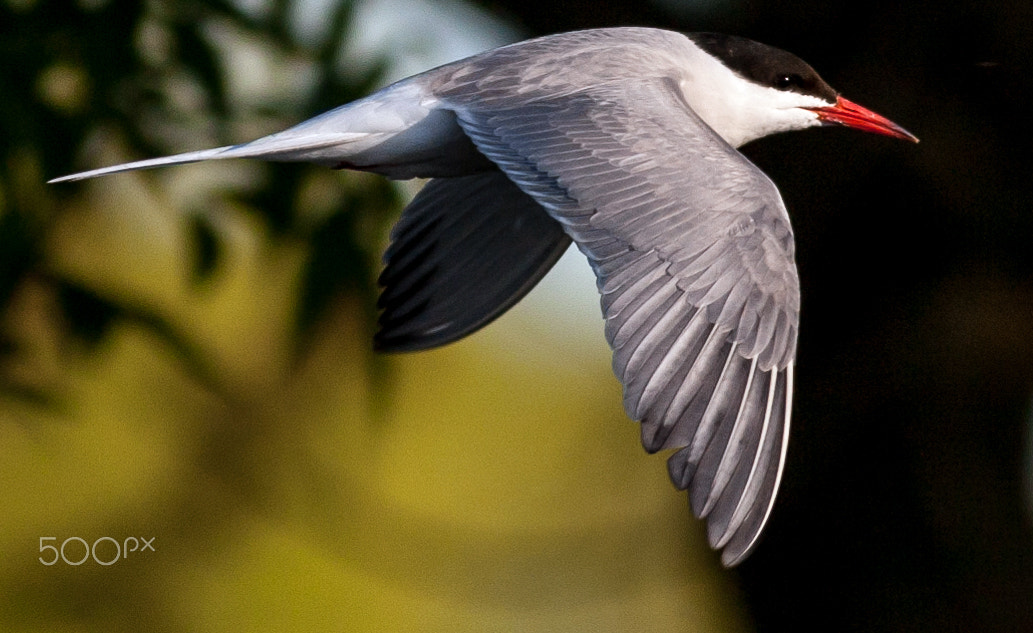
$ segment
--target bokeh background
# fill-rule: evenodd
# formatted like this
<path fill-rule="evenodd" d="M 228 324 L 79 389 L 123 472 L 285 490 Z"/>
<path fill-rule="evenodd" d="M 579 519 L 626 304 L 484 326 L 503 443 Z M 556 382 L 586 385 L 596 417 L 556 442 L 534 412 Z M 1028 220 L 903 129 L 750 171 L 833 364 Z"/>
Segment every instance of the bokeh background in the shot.
<path fill-rule="evenodd" d="M 0 0 L 0 631 L 785 631 L 1033 631 L 1033 152 L 1029 109 L 1033 5 L 1026 3 L 679 1 L 600 2 L 335 0 Z M 366 93 L 392 79 L 523 37 L 578 28 L 631 24 L 740 34 L 796 52 L 846 95 L 902 124 L 923 140 L 918 146 L 844 130 L 820 130 L 766 139 L 744 149 L 779 185 L 794 221 L 804 297 L 792 439 L 783 487 L 764 540 L 749 561 L 722 571 L 658 457 L 642 453 L 636 426 L 623 416 L 588 267 L 572 255 L 511 313 L 463 342 L 421 354 L 379 357 L 370 352 L 378 262 L 391 222 L 418 185 L 314 168 L 229 162 L 118 176 L 76 185 L 46 186 L 49 177 L 125 160 L 249 140 Z M 152 539 L 154 551 L 116 551 L 128 537 Z"/>

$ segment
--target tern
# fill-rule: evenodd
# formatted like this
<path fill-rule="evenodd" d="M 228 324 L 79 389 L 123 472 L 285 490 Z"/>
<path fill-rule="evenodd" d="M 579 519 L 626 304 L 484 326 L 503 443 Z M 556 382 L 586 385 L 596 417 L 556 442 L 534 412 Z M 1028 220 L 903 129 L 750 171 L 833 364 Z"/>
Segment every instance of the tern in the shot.
<path fill-rule="evenodd" d="M 918 142 L 916 137 L 891 121 L 841 97 L 809 65 L 790 53 L 737 36 L 628 27 L 579 31 L 542 37 L 498 48 L 418 74 L 282 131 L 248 143 L 123 164 L 53 179 L 58 182 L 196 161 L 237 158 L 311 162 L 335 168 L 373 172 L 394 179 L 431 179 L 402 212 L 385 255 L 376 348 L 387 352 L 439 347 L 476 331 L 516 303 L 545 275 L 573 240 L 595 272 L 615 374 L 624 387 L 623 404 L 629 417 L 639 422 L 646 451 L 675 450 L 667 464 L 675 486 L 688 490 L 692 512 L 706 522 L 708 539 L 727 567 L 738 564 L 752 551 L 769 517 L 784 467 L 790 426 L 800 299 L 793 233 L 784 203 L 773 181 L 734 148 L 774 133 L 834 124 Z"/>

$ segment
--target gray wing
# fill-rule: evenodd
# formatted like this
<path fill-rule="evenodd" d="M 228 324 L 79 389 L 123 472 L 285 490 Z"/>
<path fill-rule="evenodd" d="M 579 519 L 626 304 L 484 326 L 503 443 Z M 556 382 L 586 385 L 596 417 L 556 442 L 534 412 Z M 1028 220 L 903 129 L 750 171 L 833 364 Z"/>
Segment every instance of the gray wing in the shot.
<path fill-rule="evenodd" d="M 553 98 L 480 106 L 474 89 L 465 95 L 460 87 L 444 96 L 475 145 L 564 226 L 596 271 L 615 373 L 625 387 L 624 404 L 629 416 L 642 422 L 643 445 L 650 451 L 679 447 L 668 463 L 671 476 L 677 487 L 689 489 L 692 511 L 706 519 L 710 544 L 723 550 L 722 562 L 733 566 L 751 551 L 770 513 L 784 463 L 789 424 L 799 305 L 799 288 L 791 227 L 778 191 L 764 174 L 713 132 L 684 102 L 673 80 L 647 79 L 603 85 Z"/>
<path fill-rule="evenodd" d="M 494 170 L 473 175 L 430 180 L 407 207 L 392 231 L 391 244 L 385 254 L 385 268 L 379 280 L 383 288 L 378 304 L 381 310 L 375 344 L 382 351 L 411 351 L 443 345 L 469 334 L 492 321 L 521 299 L 552 267 L 570 244 L 570 239 L 537 202 L 522 191 L 503 172 Z"/>

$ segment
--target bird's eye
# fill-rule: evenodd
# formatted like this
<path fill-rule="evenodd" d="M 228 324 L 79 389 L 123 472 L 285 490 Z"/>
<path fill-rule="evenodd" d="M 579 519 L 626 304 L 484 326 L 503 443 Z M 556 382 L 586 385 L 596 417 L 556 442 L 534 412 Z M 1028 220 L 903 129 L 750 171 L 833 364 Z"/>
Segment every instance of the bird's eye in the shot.
<path fill-rule="evenodd" d="M 775 87 L 781 90 L 785 90 L 790 88 L 802 86 L 803 80 L 801 76 L 797 74 L 784 74 L 777 77 L 775 83 Z"/>

